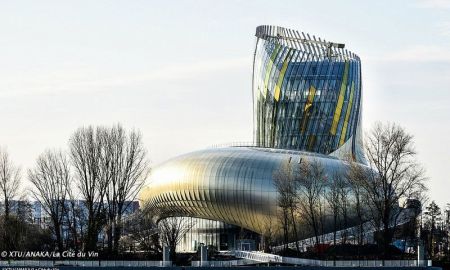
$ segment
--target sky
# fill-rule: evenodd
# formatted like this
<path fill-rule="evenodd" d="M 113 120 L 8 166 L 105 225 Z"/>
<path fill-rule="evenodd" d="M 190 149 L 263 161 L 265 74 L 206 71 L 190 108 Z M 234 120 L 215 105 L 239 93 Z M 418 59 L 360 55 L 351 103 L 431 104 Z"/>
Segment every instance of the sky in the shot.
<path fill-rule="evenodd" d="M 414 136 L 417 158 L 427 170 L 430 197 L 442 205 L 449 203 L 450 127 L 450 0 L 358 1 L 248 1 L 138 1 L 101 0 L 93 1 L 12 1 L 0 0 L 0 146 L 7 148 L 15 163 L 21 166 L 25 186 L 27 169 L 33 166 L 38 155 L 48 149 L 66 149 L 72 133 L 81 126 L 122 124 L 127 129 L 140 129 L 152 166 L 177 155 L 219 144 L 252 141 L 252 103 L 251 88 L 252 58 L 255 42 L 255 27 L 265 24 L 277 25 L 302 31 L 329 40 L 346 44 L 346 48 L 358 54 L 362 61 L 363 93 L 363 127 L 367 130 L 377 121 L 398 123 Z"/>

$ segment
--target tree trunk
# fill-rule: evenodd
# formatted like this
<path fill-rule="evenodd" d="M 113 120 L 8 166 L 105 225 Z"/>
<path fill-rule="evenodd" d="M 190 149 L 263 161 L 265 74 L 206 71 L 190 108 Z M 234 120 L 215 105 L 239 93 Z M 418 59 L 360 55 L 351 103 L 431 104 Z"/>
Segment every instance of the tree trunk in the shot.
<path fill-rule="evenodd" d="M 292 208 L 291 209 L 291 215 L 292 219 L 293 227 L 295 237 L 294 241 L 295 240 L 296 247 L 297 253 L 297 257 L 300 253 L 300 250 L 298 241 L 299 239 L 298 240 L 298 235 L 296 225 L 294 216 L 294 212 Z"/>
<path fill-rule="evenodd" d="M 284 222 L 284 245 L 284 250 L 287 251 L 288 247 L 289 236 L 288 223 L 287 211 L 284 208 L 283 212 Z"/>
<path fill-rule="evenodd" d="M 333 218 L 333 223 L 334 221 L 333 227 L 334 225 L 333 238 L 333 245 L 336 246 L 336 239 L 337 223 L 337 218 L 336 213 Z"/>
<path fill-rule="evenodd" d="M 170 249 L 170 260 L 173 262 L 177 261 L 176 260 L 176 245 L 175 243 L 171 243 L 169 247 Z"/>
<path fill-rule="evenodd" d="M 11 248 L 10 245 L 11 245 L 10 240 L 10 223 L 9 219 L 10 209 L 9 201 L 6 196 L 6 193 L 5 195 L 5 199 L 4 204 L 5 208 L 4 213 L 5 211 L 4 218 L 4 226 L 3 239 L 5 246 L 7 252 L 9 252 Z"/>
<path fill-rule="evenodd" d="M 72 230 L 73 238 L 73 242 L 75 254 L 75 258 L 79 257 L 78 256 L 78 250 L 79 252 L 78 245 L 78 238 L 77 227 L 77 223 L 76 219 L 75 212 L 73 212 L 73 219 L 72 217 L 73 222 L 72 226 L 73 226 Z"/>
<path fill-rule="evenodd" d="M 114 233 L 114 241 L 113 252 L 114 254 L 118 254 L 120 241 L 122 230 L 121 224 L 122 216 L 119 214 L 116 219 L 114 223 L 114 229 L 113 227 Z"/>
<path fill-rule="evenodd" d="M 4 216 L 5 214 L 5 220 L 8 220 L 9 219 L 10 209 L 9 199 L 7 199 L 7 194 L 4 194 L 5 198 L 5 202 L 4 204 L 5 208 L 4 212 L 5 212 Z"/>
<path fill-rule="evenodd" d="M 390 243 L 392 239 L 392 238 L 389 226 L 390 224 L 390 219 L 386 217 L 390 215 L 385 215 L 383 222 L 383 234 L 382 232 L 383 238 L 383 245 L 382 243 L 384 254 L 385 252 L 385 258 L 388 259 L 390 258 L 390 254 L 389 249 Z"/>
<path fill-rule="evenodd" d="M 92 218 L 89 218 L 87 232 L 86 237 L 86 241 L 85 252 L 91 251 L 95 251 L 97 250 L 97 246 L 98 236 L 96 224 L 93 222 L 96 222 L 90 219 Z"/>
<path fill-rule="evenodd" d="M 60 252 L 64 251 L 63 250 L 63 242 L 61 234 L 61 227 L 58 221 L 54 219 L 55 234 L 57 242 L 58 250 Z"/>
<path fill-rule="evenodd" d="M 319 237 L 318 226 L 316 221 L 315 212 L 310 202 L 310 206 L 309 208 L 311 215 L 311 221 L 315 237 L 316 241 L 316 246 L 318 246 L 319 242 Z"/>
<path fill-rule="evenodd" d="M 108 223 L 109 223 L 107 227 L 107 251 L 108 255 L 111 255 L 113 250 L 113 230 L 112 225 L 113 223 L 111 219 L 110 219 Z"/>

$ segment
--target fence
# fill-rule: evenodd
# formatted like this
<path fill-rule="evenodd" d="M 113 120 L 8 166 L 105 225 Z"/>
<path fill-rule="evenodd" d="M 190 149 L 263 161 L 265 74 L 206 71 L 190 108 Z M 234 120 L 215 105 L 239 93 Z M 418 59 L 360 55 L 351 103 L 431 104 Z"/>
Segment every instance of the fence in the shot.
<path fill-rule="evenodd" d="M 284 257 L 267 253 L 257 252 L 240 251 L 236 251 L 235 256 L 240 258 L 247 259 L 255 261 L 264 262 L 278 263 L 282 264 L 301 265 L 309 266 L 340 267 L 417 267 L 432 266 L 432 260 L 361 260 L 332 261 L 297 258 L 289 257 Z"/>
<path fill-rule="evenodd" d="M 240 260 L 218 261 L 192 261 L 191 264 L 192 267 L 224 267 L 241 266 L 259 263 L 259 262 L 252 260 L 246 259 L 242 259 Z"/>
<path fill-rule="evenodd" d="M 419 261 L 415 260 L 361 260 L 335 261 L 328 261 L 288 257 L 284 257 L 276 255 L 258 252 L 235 251 L 235 256 L 243 259 L 238 260 L 222 261 L 192 261 L 192 267 L 225 267 L 240 266 L 264 262 L 265 263 L 272 263 L 296 265 L 332 267 L 428 267 L 432 266 L 431 260 Z M 24 260 L 20 261 L 0 261 L 0 267 L 57 267 L 64 266 L 87 267 L 163 267 L 172 266 L 171 262 L 167 261 L 84 261 L 76 260 L 60 261 L 38 260 Z"/>
<path fill-rule="evenodd" d="M 0 261 L 0 267 L 6 267 L 10 266 L 21 267 L 48 267 L 67 266 L 90 267 L 150 267 L 171 266 L 171 262 L 163 261 L 97 261 L 91 261 L 69 260 L 62 261 L 54 260 L 56 261 L 44 260 L 20 260 L 16 261 Z"/>

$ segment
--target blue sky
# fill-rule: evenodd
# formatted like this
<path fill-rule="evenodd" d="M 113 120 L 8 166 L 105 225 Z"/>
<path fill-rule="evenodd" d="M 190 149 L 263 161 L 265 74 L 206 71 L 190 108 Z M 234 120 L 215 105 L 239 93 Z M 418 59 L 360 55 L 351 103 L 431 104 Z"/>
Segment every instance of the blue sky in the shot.
<path fill-rule="evenodd" d="M 274 24 L 303 31 L 333 41 L 345 43 L 347 48 L 359 55 L 362 60 L 364 107 L 363 112 L 364 128 L 369 128 L 376 120 L 397 122 L 414 135 L 419 159 L 425 166 L 430 180 L 430 195 L 442 205 L 450 201 L 448 194 L 450 155 L 450 105 L 450 0 L 367 1 L 81 1 L 0 1 L 0 145 L 7 147 L 14 160 L 25 170 L 34 164 L 36 157 L 47 148 L 65 148 L 71 133 L 78 127 L 91 124 L 108 125 L 119 122 L 128 128 L 141 129 L 153 166 L 173 156 L 217 144 L 252 140 L 251 69 L 255 27 L 262 24 Z"/>

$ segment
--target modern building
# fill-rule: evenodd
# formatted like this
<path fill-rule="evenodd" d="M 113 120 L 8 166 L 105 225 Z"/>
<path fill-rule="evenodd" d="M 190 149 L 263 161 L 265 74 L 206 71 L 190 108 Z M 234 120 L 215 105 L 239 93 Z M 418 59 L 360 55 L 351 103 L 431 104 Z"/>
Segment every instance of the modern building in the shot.
<path fill-rule="evenodd" d="M 285 161 L 293 166 L 301 162 L 319 161 L 328 174 L 347 169 L 346 160 L 350 158 L 364 166 L 365 162 L 362 149 L 361 126 L 361 102 L 362 92 L 360 59 L 357 55 L 344 49 L 344 45 L 325 41 L 301 32 L 276 26 L 259 26 L 256 30 L 256 44 L 253 67 L 254 142 L 250 145 L 206 149 L 176 157 L 165 162 L 153 170 L 148 185 L 141 193 L 141 200 L 158 209 L 168 209 L 192 220 L 196 224 L 182 242 L 179 250 L 195 250 L 199 243 L 214 245 L 220 249 L 253 249 L 258 235 L 263 233 L 271 222 L 277 222 L 277 192 L 274 182 L 274 174 Z"/>

